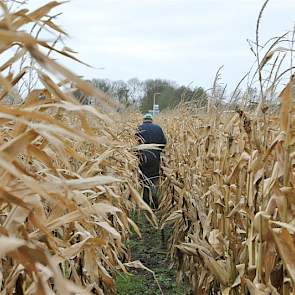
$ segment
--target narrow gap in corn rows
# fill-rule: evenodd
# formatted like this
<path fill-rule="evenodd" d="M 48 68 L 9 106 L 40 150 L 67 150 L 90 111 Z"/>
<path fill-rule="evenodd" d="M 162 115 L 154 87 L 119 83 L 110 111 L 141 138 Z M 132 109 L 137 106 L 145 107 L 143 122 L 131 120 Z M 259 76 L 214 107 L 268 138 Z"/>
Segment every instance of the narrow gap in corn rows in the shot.
<path fill-rule="evenodd" d="M 159 229 L 155 229 L 143 215 L 139 214 L 134 216 L 134 219 L 140 228 L 142 235 L 142 239 L 140 239 L 134 232 L 127 244 L 128 248 L 131 254 L 131 260 L 140 260 L 146 267 L 155 272 L 156 277 L 164 295 L 172 294 L 179 295 L 185 294 L 185 288 L 184 283 L 177 287 L 176 280 L 176 268 L 171 266 L 171 261 L 167 256 L 167 239 L 170 235 L 170 229 L 165 229 L 164 232 Z M 117 275 L 117 289 L 118 295 L 147 294 L 162 294 L 152 274 L 145 270 L 141 269 L 131 269 L 131 275 Z"/>

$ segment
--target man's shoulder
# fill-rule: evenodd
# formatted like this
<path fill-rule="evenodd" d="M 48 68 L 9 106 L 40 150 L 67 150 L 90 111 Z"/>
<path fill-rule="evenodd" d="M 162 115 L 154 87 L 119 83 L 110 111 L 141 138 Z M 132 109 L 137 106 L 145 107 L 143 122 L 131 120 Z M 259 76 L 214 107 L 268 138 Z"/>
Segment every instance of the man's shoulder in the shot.
<path fill-rule="evenodd" d="M 141 124 L 140 124 L 138 128 L 144 128 L 142 129 L 146 128 L 144 129 L 152 127 L 156 124 L 150 123 L 143 123 Z"/>
<path fill-rule="evenodd" d="M 140 125 L 139 125 L 138 129 L 140 130 L 155 129 L 162 130 L 162 129 L 158 124 L 152 123 L 144 123 Z"/>
<path fill-rule="evenodd" d="M 161 126 L 157 124 L 153 124 L 155 123 L 151 124 L 153 125 L 153 128 L 157 129 L 161 129 L 162 130 Z"/>
<path fill-rule="evenodd" d="M 143 123 L 139 125 L 138 126 L 139 131 L 140 130 L 145 129 L 145 124 Z"/>

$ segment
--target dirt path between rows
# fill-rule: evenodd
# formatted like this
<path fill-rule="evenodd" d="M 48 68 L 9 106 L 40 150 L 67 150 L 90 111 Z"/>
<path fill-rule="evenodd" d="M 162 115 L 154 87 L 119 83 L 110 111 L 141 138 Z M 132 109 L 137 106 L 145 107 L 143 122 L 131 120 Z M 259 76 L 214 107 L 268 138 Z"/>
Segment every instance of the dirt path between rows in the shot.
<path fill-rule="evenodd" d="M 176 272 L 175 268 L 171 268 L 171 262 L 167 257 L 166 243 L 163 244 L 162 239 L 161 231 L 153 228 L 143 216 L 138 216 L 135 221 L 141 229 L 142 239 L 139 239 L 134 233 L 128 243 L 128 245 L 132 254 L 132 260 L 140 260 L 143 264 L 154 272 L 163 293 L 159 289 L 159 287 L 152 274 L 147 271 L 139 269 L 135 269 L 131 270 L 132 276 L 122 275 L 117 276 L 117 287 L 119 295 L 156 295 L 160 294 L 171 295 L 181 295 L 185 294 L 184 286 L 176 287 Z M 167 238 L 167 232 L 165 232 L 165 238 Z"/>

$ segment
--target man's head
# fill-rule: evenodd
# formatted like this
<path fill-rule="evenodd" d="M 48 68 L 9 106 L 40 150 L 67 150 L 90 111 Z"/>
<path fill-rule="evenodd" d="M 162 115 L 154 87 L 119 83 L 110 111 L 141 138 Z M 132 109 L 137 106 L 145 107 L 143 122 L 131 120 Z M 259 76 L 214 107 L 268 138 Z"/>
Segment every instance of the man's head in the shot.
<path fill-rule="evenodd" d="M 146 122 L 152 122 L 153 121 L 153 117 L 152 114 L 148 113 L 146 113 L 143 118 L 143 121 Z"/>

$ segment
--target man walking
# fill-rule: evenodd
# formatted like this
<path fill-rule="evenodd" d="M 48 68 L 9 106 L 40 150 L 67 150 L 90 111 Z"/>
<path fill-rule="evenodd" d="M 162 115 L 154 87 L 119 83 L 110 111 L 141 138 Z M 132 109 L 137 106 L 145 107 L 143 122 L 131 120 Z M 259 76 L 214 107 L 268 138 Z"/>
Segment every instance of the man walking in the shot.
<path fill-rule="evenodd" d="M 155 144 L 160 146 L 156 146 L 158 147 L 142 150 L 140 153 L 140 163 L 139 167 L 141 174 L 141 181 L 144 188 L 143 193 L 143 197 L 144 201 L 154 208 L 158 208 L 157 189 L 159 178 L 160 169 L 161 153 L 164 148 L 166 144 L 166 139 L 163 131 L 161 127 L 153 123 L 153 116 L 148 113 L 143 116 L 143 122 L 138 128 L 137 135 L 143 144 Z"/>

